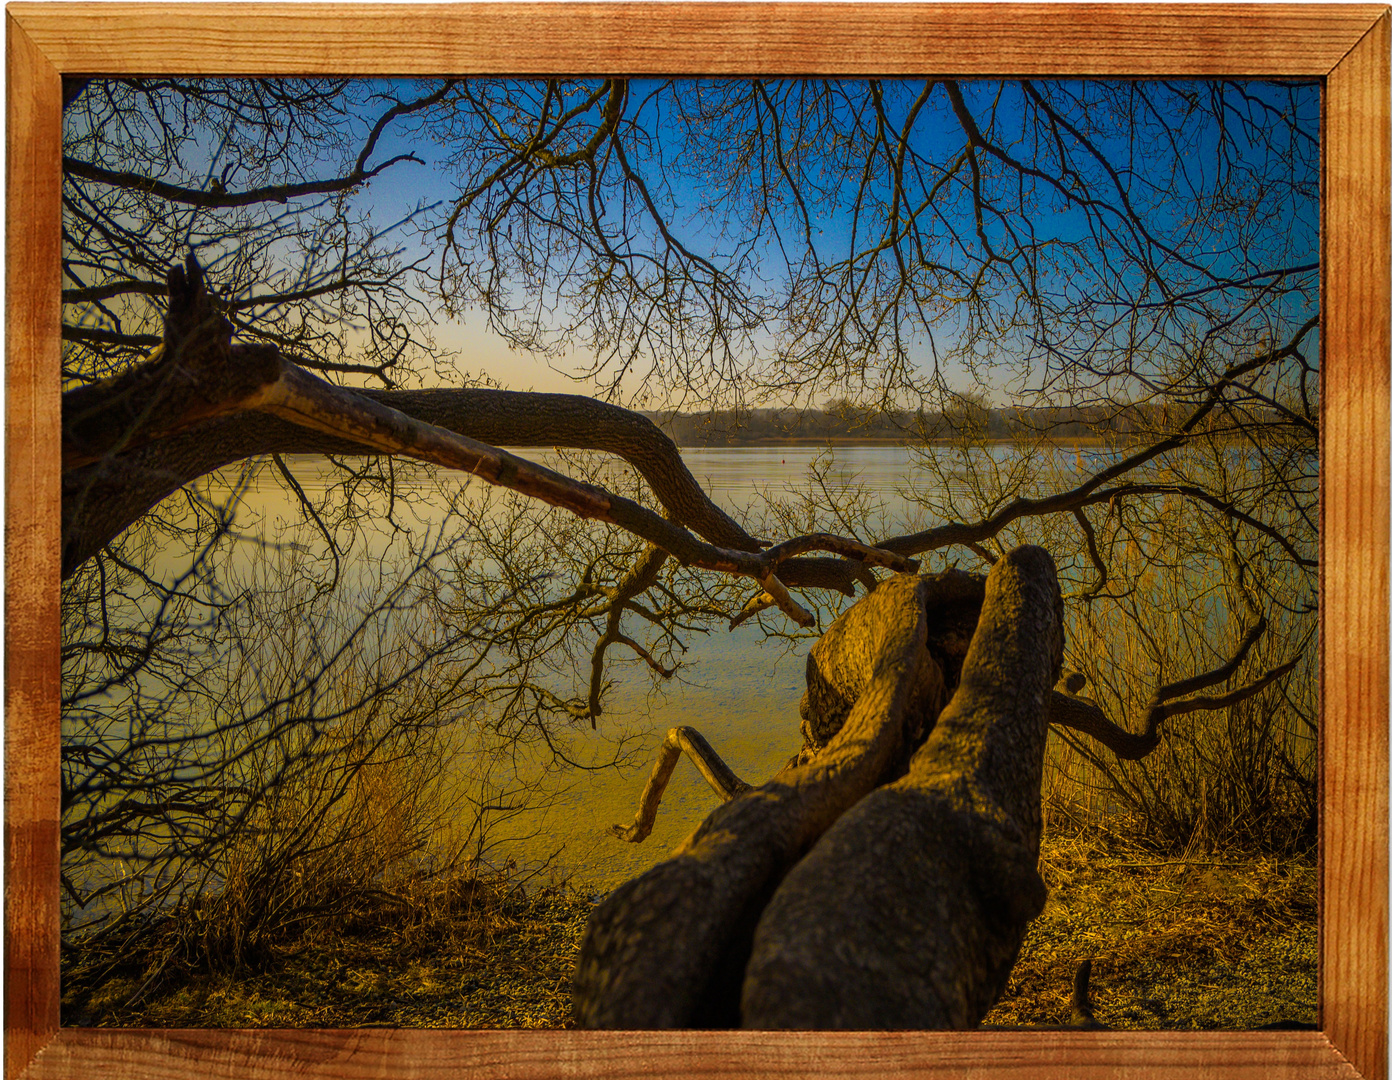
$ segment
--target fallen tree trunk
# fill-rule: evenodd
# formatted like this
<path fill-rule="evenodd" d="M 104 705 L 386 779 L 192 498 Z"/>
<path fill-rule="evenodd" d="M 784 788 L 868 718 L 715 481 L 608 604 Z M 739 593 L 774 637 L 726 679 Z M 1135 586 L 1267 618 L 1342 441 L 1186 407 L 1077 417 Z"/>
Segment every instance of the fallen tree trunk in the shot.
<path fill-rule="evenodd" d="M 576 973 L 575 1016 L 582 1025 L 604 1027 L 737 1026 L 760 1028 L 974 1028 L 996 1001 L 1014 964 L 1028 922 L 1042 910 L 1046 891 L 1037 871 L 1043 756 L 1050 723 L 1086 733 L 1126 760 L 1144 757 L 1160 743 L 1159 723 L 1170 714 L 1231 704 L 1256 692 L 1291 670 L 1294 659 L 1218 697 L 1182 697 L 1230 678 L 1265 627 L 1261 621 L 1246 634 L 1235 657 L 1219 667 L 1157 690 L 1140 734 L 1113 723 L 1093 701 L 1075 696 L 1087 680 L 1075 671 L 1057 689 L 1063 657 L 1063 606 L 1052 559 L 1042 548 L 1026 546 L 999 559 L 986 580 L 954 570 L 931 578 L 891 578 L 835 622 L 809 652 L 802 716 L 803 750 L 765 786 L 748 791 L 698 733 L 685 727 L 669 733 L 632 825 L 610 830 L 626 841 L 645 839 L 678 756 L 685 750 L 725 803 L 664 863 L 614 892 L 593 914 Z"/>
<path fill-rule="evenodd" d="M 844 615 L 847 679 L 861 682 L 861 693 L 839 731 L 812 761 L 788 767 L 764 785 L 732 799 L 714 811 L 669 860 L 615 890 L 592 913 L 575 973 L 575 1016 L 582 1026 L 612 1028 L 737 1026 L 739 984 L 754 924 L 776 882 L 834 820 L 887 777 L 915 731 L 930 727 L 943 698 L 942 673 L 927 651 L 925 603 L 931 580 L 904 575 L 886 581 Z"/>
<path fill-rule="evenodd" d="M 1040 824 L 1039 794 L 1049 695 L 1062 659 L 1061 602 L 1051 559 L 1039 548 L 1020 548 L 999 562 L 985 585 L 966 574 L 891 578 L 835 622 L 810 653 L 802 727 L 809 747 L 767 784 L 723 804 L 668 860 L 613 892 L 592 914 L 575 977 L 575 1019 L 589 1027 L 972 1027 L 1000 992 L 1028 922 L 1043 905 L 1043 887 L 1036 870 Z M 961 685 L 940 718 L 948 668 L 961 665 Z M 649 784 L 639 821 L 657 809 Z"/>
<path fill-rule="evenodd" d="M 742 987 L 742 1025 L 757 1028 L 972 1028 L 989 1010 L 1003 989 L 1029 921 L 1042 910 L 1047 891 L 1036 870 L 1041 826 L 1040 793 L 1050 697 L 1062 660 L 1061 600 L 1052 560 L 1040 547 L 1020 547 L 1001 558 L 987 580 L 986 597 L 957 690 L 902 779 L 869 794 L 839 819 L 785 878 L 760 918 Z"/>

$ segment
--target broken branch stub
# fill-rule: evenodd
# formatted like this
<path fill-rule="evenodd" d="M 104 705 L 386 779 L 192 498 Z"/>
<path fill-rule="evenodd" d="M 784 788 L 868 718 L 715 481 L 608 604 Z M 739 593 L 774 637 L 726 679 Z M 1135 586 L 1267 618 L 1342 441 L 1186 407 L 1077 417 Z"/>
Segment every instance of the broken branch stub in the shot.
<path fill-rule="evenodd" d="M 871 792 L 837 820 L 779 884 L 758 922 L 742 988 L 742 1025 L 755 1028 L 925 1029 L 974 1027 L 999 996 L 1017 954 L 1027 924 L 1042 908 L 1047 893 L 1036 869 L 1041 826 L 1040 791 L 1051 690 L 1062 660 L 1061 599 L 1052 559 L 1040 547 L 1020 547 L 999 561 L 989 575 L 980 620 L 964 663 L 960 685 L 902 779 Z"/>
<path fill-rule="evenodd" d="M 657 760 L 641 796 L 634 822 L 631 826 L 613 825 L 609 830 L 611 834 L 627 842 L 640 843 L 650 835 L 661 799 L 681 754 L 685 752 L 712 788 L 724 802 L 751 789 L 751 785 L 740 779 L 718 755 L 703 736 L 693 728 L 684 725 L 671 728 L 659 749 Z"/>
<path fill-rule="evenodd" d="M 125 373 L 66 391 L 62 398 L 61 460 L 65 472 L 161 439 L 193 425 L 241 409 L 243 400 L 280 376 L 280 355 L 265 346 L 231 344 L 232 326 L 223 315 L 215 298 L 205 287 L 204 272 L 191 254 L 184 267 L 173 266 L 167 276 L 169 297 L 162 343 L 146 362 Z"/>

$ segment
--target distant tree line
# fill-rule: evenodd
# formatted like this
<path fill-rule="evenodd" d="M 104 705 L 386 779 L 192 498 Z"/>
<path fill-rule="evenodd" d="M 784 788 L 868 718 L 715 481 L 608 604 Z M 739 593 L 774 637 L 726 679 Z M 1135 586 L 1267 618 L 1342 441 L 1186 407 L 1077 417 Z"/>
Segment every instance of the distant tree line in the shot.
<path fill-rule="evenodd" d="M 686 412 L 659 409 L 646 414 L 680 446 L 730 446 L 794 440 L 958 440 L 962 438 L 997 440 L 1070 439 L 1150 434 L 1173 427 L 1168 406 L 1152 402 L 1082 406 L 991 407 L 976 397 L 963 397 L 959 403 L 943 411 L 892 409 L 859 406 L 845 400 L 834 401 L 821 408 L 731 408 Z"/>

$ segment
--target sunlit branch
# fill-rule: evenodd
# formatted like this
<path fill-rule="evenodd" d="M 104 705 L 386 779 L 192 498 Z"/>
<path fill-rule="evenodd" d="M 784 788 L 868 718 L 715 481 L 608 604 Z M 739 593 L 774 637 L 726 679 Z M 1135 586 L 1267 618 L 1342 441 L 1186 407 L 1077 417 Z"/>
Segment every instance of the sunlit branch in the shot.
<path fill-rule="evenodd" d="M 1223 695 L 1184 697 L 1231 678 L 1268 626 L 1263 618 L 1245 634 L 1233 656 L 1217 668 L 1158 688 L 1148 704 L 1141 732 L 1132 732 L 1114 723 L 1094 701 L 1075 695 L 1080 684 L 1071 686 L 1068 693 L 1052 691 L 1050 722 L 1082 732 L 1102 743 L 1122 760 L 1137 760 L 1146 756 L 1160 744 L 1160 724 L 1169 717 L 1193 712 L 1225 708 L 1255 695 L 1293 670 L 1300 660 L 1297 656 Z"/>
<path fill-rule="evenodd" d="M 715 793 L 725 802 L 751 789 L 751 785 L 737 776 L 696 729 L 686 726 L 678 726 L 670 729 L 659 749 L 657 760 L 641 795 L 633 824 L 629 826 L 612 825 L 609 830 L 612 835 L 631 843 L 640 843 L 650 835 L 661 799 L 681 754 L 685 752 Z"/>

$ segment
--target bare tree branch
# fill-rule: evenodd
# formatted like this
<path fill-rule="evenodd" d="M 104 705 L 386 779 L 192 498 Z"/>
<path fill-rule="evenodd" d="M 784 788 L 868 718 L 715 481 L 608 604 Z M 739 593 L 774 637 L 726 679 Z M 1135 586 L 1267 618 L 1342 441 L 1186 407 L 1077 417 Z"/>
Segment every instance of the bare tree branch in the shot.
<path fill-rule="evenodd" d="M 1160 745 L 1160 724 L 1167 718 L 1191 712 L 1224 708 L 1253 696 L 1292 671 L 1300 660 L 1297 656 L 1223 695 L 1187 698 L 1183 696 L 1231 678 L 1267 626 L 1264 619 L 1246 633 L 1232 657 L 1218 668 L 1157 688 L 1147 708 L 1141 732 L 1134 733 L 1113 723 L 1094 701 L 1076 695 L 1082 683 L 1070 684 L 1069 692 L 1052 691 L 1049 722 L 1083 732 L 1100 742 L 1122 760 L 1140 760 Z"/>
<path fill-rule="evenodd" d="M 669 730 L 661 746 L 651 774 L 642 792 L 634 822 L 631 826 L 612 825 L 609 831 L 618 838 L 631 843 L 640 843 L 650 835 L 661 799 L 681 754 L 685 752 L 723 803 L 750 790 L 752 786 L 737 777 L 699 732 L 689 726 L 677 726 Z"/>

